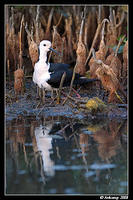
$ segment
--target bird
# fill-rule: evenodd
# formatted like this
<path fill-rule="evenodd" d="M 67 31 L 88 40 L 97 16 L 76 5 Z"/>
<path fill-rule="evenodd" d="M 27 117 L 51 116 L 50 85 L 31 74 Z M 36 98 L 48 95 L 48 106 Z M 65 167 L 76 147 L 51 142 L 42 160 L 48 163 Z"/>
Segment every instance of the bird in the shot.
<path fill-rule="evenodd" d="M 38 85 L 39 88 L 42 88 L 48 91 L 53 91 L 53 89 L 55 89 L 59 88 L 61 79 L 65 71 L 66 75 L 63 83 L 63 87 L 65 87 L 70 86 L 72 77 L 73 76 L 73 72 L 70 68 L 69 70 L 70 65 L 69 64 L 61 63 L 50 63 L 49 64 L 47 55 L 49 51 L 52 51 L 58 54 L 60 53 L 51 47 L 52 45 L 50 41 L 48 40 L 42 40 L 39 45 L 39 58 L 37 62 L 35 63 L 33 75 L 33 82 Z M 85 84 L 98 80 L 96 79 L 89 79 L 85 77 L 83 77 L 79 74 L 77 73 L 75 74 L 75 78 L 73 84 L 74 85 L 87 85 Z"/>

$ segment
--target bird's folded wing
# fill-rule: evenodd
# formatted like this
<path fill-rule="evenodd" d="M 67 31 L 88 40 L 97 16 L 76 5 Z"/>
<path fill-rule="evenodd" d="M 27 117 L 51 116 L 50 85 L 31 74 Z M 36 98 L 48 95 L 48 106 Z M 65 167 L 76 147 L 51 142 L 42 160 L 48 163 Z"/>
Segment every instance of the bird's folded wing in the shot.
<path fill-rule="evenodd" d="M 71 66 L 69 64 L 59 63 L 50 63 L 49 73 L 50 72 L 54 72 L 52 71 L 58 70 L 58 71 L 63 69 L 67 69 Z"/>
<path fill-rule="evenodd" d="M 58 72 L 54 72 L 50 74 L 50 78 L 47 82 L 49 83 L 47 84 L 51 84 L 49 85 L 56 83 L 60 83 L 62 76 L 64 72 L 62 71 L 56 71 Z"/>

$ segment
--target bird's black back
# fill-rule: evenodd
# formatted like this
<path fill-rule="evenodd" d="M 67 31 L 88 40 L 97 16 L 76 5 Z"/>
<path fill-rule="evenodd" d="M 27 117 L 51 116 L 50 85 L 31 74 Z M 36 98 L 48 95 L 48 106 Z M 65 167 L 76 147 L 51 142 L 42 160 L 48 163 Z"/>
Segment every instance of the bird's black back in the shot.
<path fill-rule="evenodd" d="M 69 64 L 59 63 L 50 63 L 49 73 L 50 72 L 52 72 L 58 70 L 69 68 L 71 66 Z"/>
<path fill-rule="evenodd" d="M 73 73 L 73 71 L 69 69 L 70 65 L 66 64 L 58 63 L 50 63 L 49 73 L 50 72 L 51 72 L 50 77 L 50 79 L 46 82 L 52 86 L 52 87 L 57 88 L 60 86 L 60 82 L 63 74 L 65 71 L 66 75 L 65 80 L 64 79 L 63 87 L 70 86 L 71 81 Z M 75 75 L 75 79 L 74 80 L 73 85 L 83 85 L 96 80 L 97 79 L 91 79 L 83 78 L 79 75 L 81 74 L 76 73 Z"/>

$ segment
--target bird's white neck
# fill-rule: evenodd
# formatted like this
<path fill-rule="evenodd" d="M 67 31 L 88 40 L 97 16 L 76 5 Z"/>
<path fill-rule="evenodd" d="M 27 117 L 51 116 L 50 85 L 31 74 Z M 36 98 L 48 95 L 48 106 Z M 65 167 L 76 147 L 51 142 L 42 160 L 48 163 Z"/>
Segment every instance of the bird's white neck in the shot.
<path fill-rule="evenodd" d="M 44 52 L 40 51 L 39 60 L 45 62 L 47 61 L 47 52 Z"/>

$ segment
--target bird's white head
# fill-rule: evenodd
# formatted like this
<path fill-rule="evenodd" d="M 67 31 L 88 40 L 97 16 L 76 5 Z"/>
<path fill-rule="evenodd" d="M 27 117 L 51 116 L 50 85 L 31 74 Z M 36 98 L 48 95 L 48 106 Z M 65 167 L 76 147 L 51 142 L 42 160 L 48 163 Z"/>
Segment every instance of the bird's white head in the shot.
<path fill-rule="evenodd" d="M 48 51 L 52 51 L 58 54 L 61 54 L 52 48 L 50 47 L 52 46 L 51 42 L 47 40 L 44 40 L 40 42 L 39 49 L 39 59 L 41 60 L 45 60 L 46 62 L 47 58 L 47 55 Z"/>
<path fill-rule="evenodd" d="M 46 52 L 50 51 L 51 46 L 51 42 L 47 40 L 42 40 L 40 43 L 39 47 L 40 51 Z"/>

